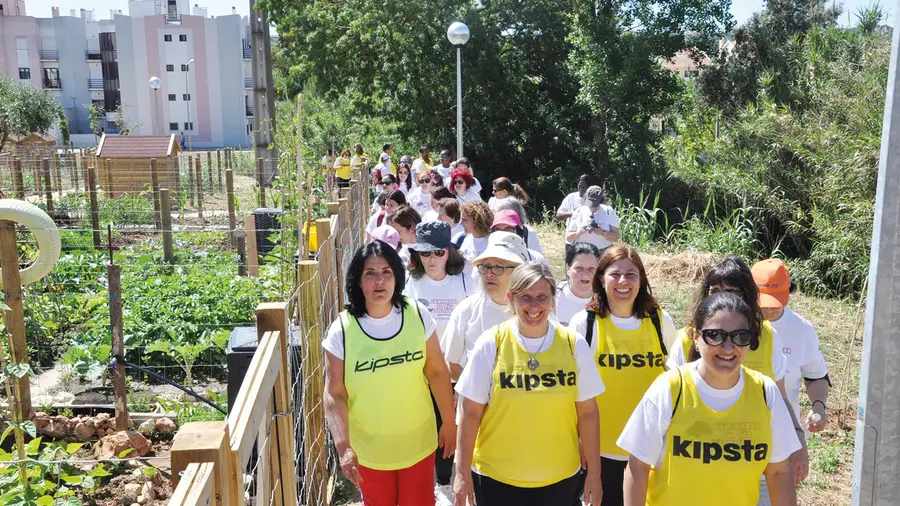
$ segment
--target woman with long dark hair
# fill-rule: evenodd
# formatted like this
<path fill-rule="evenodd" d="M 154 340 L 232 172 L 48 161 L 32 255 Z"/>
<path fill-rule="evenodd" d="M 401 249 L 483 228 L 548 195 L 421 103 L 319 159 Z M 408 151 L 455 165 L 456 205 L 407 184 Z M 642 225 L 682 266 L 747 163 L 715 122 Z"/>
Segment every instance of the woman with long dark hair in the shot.
<path fill-rule="evenodd" d="M 628 418 L 656 377 L 663 372 L 667 350 L 666 341 L 673 342 L 676 329 L 670 317 L 660 307 L 652 292 L 641 258 L 633 247 L 619 244 L 606 249 L 600 257 L 592 280 L 593 296 L 585 310 L 575 314 L 568 327 L 586 340 L 593 353 L 594 362 L 607 389 L 605 394 L 596 398 L 600 415 L 601 447 L 601 473 L 604 491 L 603 506 L 623 506 L 622 486 L 629 455 L 615 444 Z"/>
<path fill-rule="evenodd" d="M 405 284 L 405 272 L 399 256 L 391 247 L 380 241 L 373 241 L 360 247 L 353 256 L 346 277 L 347 307 L 330 326 L 323 343 L 326 354 L 325 408 L 343 474 L 361 489 L 365 505 L 434 505 L 434 453 L 437 447 L 443 448 L 443 457 L 448 458 L 454 453 L 456 431 L 453 400 L 448 369 L 440 350 L 435 323 L 428 310 L 402 295 Z M 444 422 L 438 431 L 431 399 L 433 395 Z"/>
<path fill-rule="evenodd" d="M 761 497 L 759 483 L 763 476 L 768 484 L 764 501 L 775 506 L 797 506 L 789 457 L 801 447 L 793 431 L 790 411 L 782 400 L 778 387 L 772 379 L 743 365 L 752 348 L 759 346 L 761 328 L 755 310 L 736 294 L 720 291 L 705 297 L 696 307 L 689 327 L 699 359 L 666 372 L 654 381 L 629 419 L 617 443 L 630 455 L 624 481 L 625 506 L 658 506 L 681 505 L 712 506 L 756 506 Z"/>
<path fill-rule="evenodd" d="M 397 187 L 407 198 L 413 188 L 413 184 L 411 172 L 411 165 L 409 161 L 402 158 L 398 165 L 397 172 Z"/>

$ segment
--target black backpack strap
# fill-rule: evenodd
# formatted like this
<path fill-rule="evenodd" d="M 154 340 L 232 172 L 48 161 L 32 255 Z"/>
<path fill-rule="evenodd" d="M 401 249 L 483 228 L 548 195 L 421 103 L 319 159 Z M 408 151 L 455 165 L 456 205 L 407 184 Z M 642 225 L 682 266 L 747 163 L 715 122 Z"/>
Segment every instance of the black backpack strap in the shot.
<path fill-rule="evenodd" d="M 586 319 L 587 326 L 586 330 L 585 339 L 589 347 L 591 346 L 596 318 L 596 313 L 590 310 L 587 310 L 587 321 Z"/>
<path fill-rule="evenodd" d="M 675 368 L 678 374 L 679 380 L 679 388 L 677 396 L 674 401 L 673 404 L 672 418 L 674 419 L 675 414 L 682 395 L 683 387 L 683 378 L 682 373 L 680 368 Z"/>
<path fill-rule="evenodd" d="M 667 349 L 664 342 L 659 313 L 656 309 L 650 311 L 649 317 L 656 331 L 661 351 L 663 355 L 668 355 Z"/>
<path fill-rule="evenodd" d="M 465 293 L 467 297 L 467 291 L 465 278 L 467 277 L 464 273 L 461 277 L 463 285 L 464 291 L 464 295 Z"/>

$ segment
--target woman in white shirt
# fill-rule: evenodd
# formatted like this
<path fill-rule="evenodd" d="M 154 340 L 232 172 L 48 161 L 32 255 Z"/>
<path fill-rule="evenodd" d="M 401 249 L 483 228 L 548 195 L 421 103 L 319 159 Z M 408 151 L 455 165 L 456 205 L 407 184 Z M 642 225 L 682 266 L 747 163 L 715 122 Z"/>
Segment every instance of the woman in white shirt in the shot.
<path fill-rule="evenodd" d="M 374 213 L 370 218 L 366 226 L 367 240 L 371 240 L 371 234 L 374 229 L 384 224 L 386 216 L 400 207 L 406 205 L 406 200 L 404 195 L 398 190 L 393 190 L 384 194 L 384 207 Z M 377 199 L 381 201 L 381 196 Z"/>
<path fill-rule="evenodd" d="M 398 164 L 397 171 L 397 187 L 407 198 L 414 187 L 411 174 L 411 170 L 410 163 L 404 159 Z"/>
<path fill-rule="evenodd" d="M 435 221 L 439 221 L 440 215 L 440 210 L 439 201 L 446 198 L 453 198 L 452 193 L 447 188 L 441 187 L 434 187 L 433 182 L 432 185 L 433 189 L 430 198 L 430 209 L 424 214 L 422 216 L 424 222 Z"/>
<path fill-rule="evenodd" d="M 418 213 L 424 217 L 425 213 L 431 209 L 431 193 L 432 189 L 431 182 L 431 178 L 430 173 L 426 172 L 421 174 L 416 175 L 418 185 L 410 191 L 407 200 L 410 206 L 414 208 Z"/>
<path fill-rule="evenodd" d="M 458 247 L 462 242 L 465 236 L 465 229 L 461 223 L 460 206 L 458 201 L 453 198 L 445 198 L 438 201 L 438 206 L 439 220 L 448 224 L 451 228 L 451 241 Z"/>
<path fill-rule="evenodd" d="M 510 196 L 496 201 L 496 206 L 498 210 L 512 210 L 517 214 L 522 225 L 528 234 L 522 237 L 526 240 L 526 245 L 529 249 L 541 254 L 543 253 L 542 247 L 539 241 L 536 230 L 529 225 L 525 209 L 521 202 L 516 197 Z M 497 211 L 492 211 L 496 213 Z"/>
<path fill-rule="evenodd" d="M 484 252 L 488 245 L 488 238 L 493 221 L 493 214 L 483 201 L 471 201 L 463 204 L 460 209 L 461 219 L 466 235 L 460 247 L 460 252 L 467 261 L 466 274 L 471 274 L 473 261 Z"/>
<path fill-rule="evenodd" d="M 456 504 L 474 503 L 480 506 L 533 505 L 570 505 L 575 497 L 582 461 L 587 469 L 583 498 L 588 505 L 599 506 L 602 494 L 601 488 L 599 419 L 595 397 L 603 393 L 604 387 L 585 342 L 567 329 L 549 320 L 555 304 L 555 282 L 548 268 L 541 263 L 529 262 L 518 267 L 511 276 L 507 297 L 514 318 L 485 332 L 478 340 L 456 389 L 462 401 L 454 489 Z"/>
<path fill-rule="evenodd" d="M 759 322 L 750 307 L 738 296 L 723 291 L 705 298 L 696 308 L 692 322 L 693 338 L 701 359 L 666 372 L 655 380 L 628 421 L 617 442 L 630 456 L 625 477 L 624 494 L 626 506 L 655 506 L 685 504 L 712 506 L 725 503 L 735 506 L 755 506 L 759 498 L 759 480 L 765 475 L 772 506 L 796 506 L 796 496 L 789 457 L 800 448 L 789 412 L 773 379 L 742 365 L 750 347 L 760 336 Z"/>
<path fill-rule="evenodd" d="M 580 242 L 589 242 L 597 246 L 601 251 L 620 239 L 619 224 L 619 219 L 614 209 L 605 204 L 606 198 L 602 189 L 598 186 L 591 186 L 586 190 L 583 205 L 575 211 L 568 223 L 566 231 L 566 240 L 571 243 Z"/>
<path fill-rule="evenodd" d="M 493 195 L 488 202 L 489 208 L 496 213 L 500 208 L 498 202 L 510 197 L 515 198 L 525 206 L 530 202 L 530 197 L 520 185 L 512 183 L 510 179 L 505 177 L 496 178 L 492 183 L 492 191 Z"/>
<path fill-rule="evenodd" d="M 451 174 L 451 182 L 448 188 L 453 192 L 455 197 L 462 203 L 473 201 L 480 201 L 482 200 L 475 186 L 475 180 L 471 173 L 468 169 L 456 168 Z"/>
<path fill-rule="evenodd" d="M 587 243 L 578 243 L 577 247 L 567 248 L 565 262 L 567 278 L 559 284 L 558 289 L 559 294 L 556 311 L 557 320 L 563 325 L 568 325 L 574 315 L 584 310 L 593 295 L 592 283 L 601 255 L 599 251 L 594 245 Z"/>
<path fill-rule="evenodd" d="M 410 246 L 415 244 L 416 236 L 415 232 L 417 225 L 421 222 L 421 218 L 415 210 L 408 206 L 403 205 L 388 215 L 386 219 L 386 223 L 397 231 L 400 239 L 401 246 L 398 252 L 406 268 L 410 260 Z"/>
<path fill-rule="evenodd" d="M 454 453 L 456 437 L 453 397 L 448 370 L 441 353 L 435 329 L 436 325 L 428 312 L 402 295 L 405 282 L 405 271 L 396 252 L 384 242 L 374 241 L 361 246 L 351 259 L 345 282 L 347 289 L 347 308 L 330 326 L 323 343 L 326 354 L 324 404 L 343 473 L 371 501 L 378 504 L 395 504 L 398 496 L 407 497 L 411 504 L 434 504 L 434 452 L 440 446 L 446 459 Z M 444 423 L 437 431 L 431 395 L 438 405 Z M 400 361 L 384 357 L 402 357 Z"/>

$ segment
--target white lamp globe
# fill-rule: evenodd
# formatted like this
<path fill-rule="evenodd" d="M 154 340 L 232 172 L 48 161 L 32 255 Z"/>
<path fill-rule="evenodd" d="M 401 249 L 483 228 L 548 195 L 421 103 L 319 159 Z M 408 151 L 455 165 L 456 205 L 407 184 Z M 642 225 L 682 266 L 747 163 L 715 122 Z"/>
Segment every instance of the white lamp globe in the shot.
<path fill-rule="evenodd" d="M 149 85 L 151 89 L 156 90 L 160 89 L 161 85 L 161 81 L 159 77 L 155 76 L 151 77 L 149 81 Z"/>
<path fill-rule="evenodd" d="M 467 43 L 470 37 L 470 32 L 468 27 L 464 24 L 460 22 L 453 22 L 447 30 L 447 39 L 454 45 L 463 45 Z"/>

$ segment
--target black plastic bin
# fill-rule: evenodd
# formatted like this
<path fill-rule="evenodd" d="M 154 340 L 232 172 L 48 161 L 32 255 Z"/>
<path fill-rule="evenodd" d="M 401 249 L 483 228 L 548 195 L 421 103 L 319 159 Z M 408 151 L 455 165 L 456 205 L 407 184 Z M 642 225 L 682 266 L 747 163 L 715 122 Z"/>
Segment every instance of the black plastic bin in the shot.
<path fill-rule="evenodd" d="M 257 251 L 260 263 L 265 263 L 267 255 L 275 248 L 276 244 L 272 241 L 270 236 L 275 233 L 280 233 L 283 211 L 276 208 L 259 208 L 252 211 L 256 228 Z"/>

